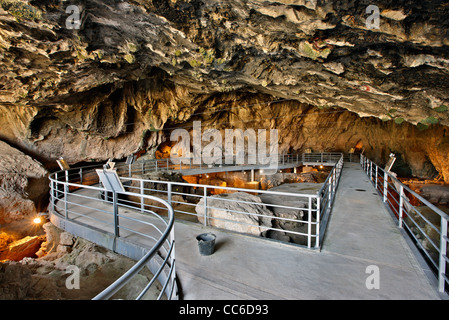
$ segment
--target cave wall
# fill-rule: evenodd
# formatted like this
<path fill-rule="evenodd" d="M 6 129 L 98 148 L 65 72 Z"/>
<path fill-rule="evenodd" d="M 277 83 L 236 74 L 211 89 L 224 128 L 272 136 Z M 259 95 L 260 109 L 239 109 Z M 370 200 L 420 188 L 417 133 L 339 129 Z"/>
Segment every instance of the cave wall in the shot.
<path fill-rule="evenodd" d="M 122 158 L 132 153 L 153 153 L 159 144 L 166 141 L 174 128 L 191 126 L 193 120 L 201 120 L 205 128 L 278 128 L 280 133 L 280 152 L 300 151 L 308 147 L 318 151 L 347 151 L 358 143 L 362 143 L 368 156 L 379 163 L 385 162 L 390 152 L 398 152 L 415 176 L 430 176 L 435 168 L 449 182 L 448 142 L 447 138 L 449 90 L 449 31 L 448 24 L 449 6 L 443 1 L 375 1 L 380 10 L 380 29 L 370 29 L 366 26 L 368 1 L 329 1 L 283 0 L 276 1 L 240 0 L 183 0 L 117 1 L 81 0 L 76 3 L 81 12 L 79 29 L 67 29 L 66 2 L 57 0 L 27 1 L 8 0 L 0 3 L 0 139 L 39 159 L 50 169 L 55 168 L 55 159 L 62 156 L 72 163 Z"/>
<path fill-rule="evenodd" d="M 127 83 L 99 99 L 99 94 L 92 94 L 92 101 L 85 100 L 83 106 L 72 106 L 66 109 L 57 107 L 36 108 L 34 117 L 22 117 L 23 122 L 9 121 L 11 113 L 20 114 L 20 108 L 4 111 L 1 116 L 3 128 L 9 127 L 4 136 L 43 156 L 50 163 L 62 156 L 71 163 L 91 161 L 103 161 L 110 158 L 121 159 L 133 153 L 153 153 L 161 143 L 170 139 L 170 133 L 178 127 L 192 131 L 193 121 L 201 121 L 202 129 L 212 128 L 221 130 L 223 138 L 225 129 L 279 129 L 279 152 L 302 152 L 307 148 L 317 151 L 336 151 L 347 152 L 357 145 L 362 144 L 366 155 L 379 164 L 384 164 L 391 152 L 398 153 L 410 168 L 413 176 L 431 178 L 435 169 L 443 175 L 445 181 L 449 181 L 449 168 L 447 158 L 449 148 L 448 127 L 436 124 L 423 129 L 406 122 L 399 124 L 392 120 L 385 121 L 374 117 L 363 117 L 341 108 L 319 108 L 293 100 L 278 98 L 265 94 L 241 92 L 210 94 L 195 94 L 177 86 L 171 81 L 169 76 L 159 72 L 149 79 Z"/>

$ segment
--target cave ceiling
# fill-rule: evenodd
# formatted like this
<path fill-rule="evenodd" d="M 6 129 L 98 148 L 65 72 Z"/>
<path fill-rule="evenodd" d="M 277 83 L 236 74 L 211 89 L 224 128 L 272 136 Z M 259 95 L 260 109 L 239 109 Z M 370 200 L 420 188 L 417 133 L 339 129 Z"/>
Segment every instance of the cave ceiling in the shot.
<path fill-rule="evenodd" d="M 349 124 L 357 123 L 368 140 L 375 141 L 362 118 L 371 119 L 379 126 L 390 123 L 380 130 L 388 136 L 398 125 L 406 128 L 397 135 L 447 146 L 446 129 L 449 124 L 449 19 L 449 1 L 373 0 L 368 1 L 284 0 L 275 1 L 241 0 L 151 0 L 105 1 L 94 0 L 62 1 L 51 0 L 35 1 L 1 0 L 0 8 L 0 138 L 53 158 L 64 155 L 73 161 L 102 160 L 112 156 L 119 157 L 156 146 L 166 139 L 160 131 L 199 119 L 211 126 L 242 123 L 246 120 L 259 120 L 258 126 L 269 128 L 277 126 L 294 133 L 282 136 L 283 150 L 297 150 L 305 146 L 311 134 L 325 134 L 321 127 L 330 135 L 352 131 Z M 445 167 L 432 156 L 440 151 L 425 150 L 423 158 L 430 158 L 437 169 Z M 355 131 L 341 138 L 355 146 L 361 139 Z M 414 128 L 423 129 L 438 127 L 432 132 L 417 136 Z M 336 113 L 332 118 L 313 116 L 320 113 Z M 341 128 L 337 133 L 328 129 L 337 125 Z M 241 106 L 258 106 L 252 110 Z M 315 122 L 315 132 L 309 127 Z M 340 115 L 347 110 L 351 115 Z M 322 149 L 333 147 L 322 144 Z M 424 147 L 416 147 L 417 153 Z"/>

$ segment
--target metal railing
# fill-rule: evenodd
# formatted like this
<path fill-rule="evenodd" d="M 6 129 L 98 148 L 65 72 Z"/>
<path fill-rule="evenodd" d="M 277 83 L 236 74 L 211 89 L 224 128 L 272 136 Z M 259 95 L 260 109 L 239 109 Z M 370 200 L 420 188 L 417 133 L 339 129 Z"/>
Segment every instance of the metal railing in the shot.
<path fill-rule="evenodd" d="M 255 161 L 251 162 L 246 158 L 244 162 L 239 161 L 237 157 L 233 155 L 232 159 L 227 159 L 224 155 L 221 159 L 202 157 L 179 158 L 151 159 L 143 160 L 128 164 L 129 175 L 134 172 L 139 172 L 144 173 L 161 171 L 166 170 L 175 171 L 179 171 L 193 169 L 200 169 L 200 170 L 212 168 L 220 168 L 240 166 L 250 166 L 252 165 L 259 168 L 268 167 L 275 165 L 282 165 L 299 163 L 302 161 L 302 157 L 298 154 L 279 154 L 270 156 L 271 162 L 266 164 L 257 163 L 257 158 Z"/>
<path fill-rule="evenodd" d="M 166 199 L 173 207 L 175 213 L 184 215 L 197 222 L 211 226 L 216 226 L 240 232 L 271 238 L 281 239 L 311 248 L 319 248 L 322 240 L 334 199 L 343 164 L 343 154 L 333 154 L 332 159 L 339 157 L 321 188 L 313 193 L 305 193 L 285 192 L 266 190 L 207 185 L 190 183 L 146 179 L 139 177 L 131 177 L 132 173 L 144 174 L 149 172 L 149 167 L 138 164 L 129 167 L 129 175 L 119 177 L 128 191 L 140 194 L 150 194 L 157 197 Z M 141 197 L 140 210 L 148 208 L 156 211 L 162 209 L 155 203 L 146 203 Z M 287 155 L 279 159 L 285 163 L 301 161 L 302 157 L 298 155 Z M 222 195 L 239 192 L 246 192 L 245 198 Z M 259 171 L 259 176 L 264 176 Z"/>
<path fill-rule="evenodd" d="M 447 257 L 447 250 L 448 236 L 447 229 L 449 216 L 444 212 L 417 193 L 402 183 L 391 173 L 386 171 L 367 158 L 362 155 L 359 162 L 380 195 L 388 209 L 393 213 L 397 220 L 398 227 L 405 230 L 418 248 L 437 275 L 438 283 L 438 290 L 443 293 L 447 288 L 449 281 L 447 273 L 447 265 L 449 261 Z"/>
<path fill-rule="evenodd" d="M 341 174 L 343 167 L 344 161 L 344 157 L 341 153 L 340 157 L 337 162 L 332 169 L 323 185 L 318 193 L 318 208 L 317 208 L 320 213 L 321 228 L 319 231 L 319 243 L 321 243 L 324 236 L 325 232 L 324 232 L 332 210 L 332 206 L 334 201 Z"/>
<path fill-rule="evenodd" d="M 145 267 L 149 268 L 153 275 L 149 282 L 138 295 L 136 299 L 142 299 L 151 288 L 156 291 L 161 289 L 157 299 L 177 299 L 175 263 L 175 246 L 173 225 L 174 221 L 174 215 L 172 207 L 166 201 L 152 196 L 135 194 L 129 192 L 117 193 L 107 193 L 104 188 L 95 186 L 100 182 L 95 170 L 96 166 L 87 167 L 55 172 L 50 175 L 50 210 L 61 217 L 66 221 L 81 221 L 85 224 L 89 225 L 94 223 L 102 225 L 105 231 L 112 233 L 115 238 L 128 237 L 135 235 L 144 238 L 150 249 L 134 266 L 101 293 L 93 299 L 109 299 Z M 133 209 L 132 205 L 123 202 L 122 198 L 131 196 L 156 202 L 165 208 L 167 218 L 162 217 L 153 211 L 147 209 L 141 210 L 144 214 L 137 218 L 120 212 L 127 208 Z M 158 286 L 162 286 L 162 288 L 153 289 Z"/>
<path fill-rule="evenodd" d="M 322 152 L 320 153 L 303 153 L 302 156 L 302 162 L 305 163 L 320 163 L 318 164 L 325 163 L 335 163 L 339 161 L 341 157 L 342 153 L 330 152 Z"/>
<path fill-rule="evenodd" d="M 334 199 L 343 164 L 343 154 L 319 154 L 317 158 L 333 160 L 339 157 L 319 191 L 310 194 L 206 185 L 179 182 L 154 180 L 132 177 L 136 174 L 139 176 L 152 171 L 165 170 L 176 171 L 183 168 L 167 159 L 146 161 L 131 163 L 116 163 L 115 168 L 125 189 L 125 192 L 107 192 L 101 185 L 96 170 L 99 165 L 87 166 L 56 172 L 50 175 L 50 205 L 51 211 L 69 221 L 81 220 L 88 225 L 95 222 L 108 226 L 111 233 L 118 238 L 134 234 L 153 243 L 150 250 L 126 273 L 94 299 L 109 299 L 142 269 L 158 259 L 158 268 L 151 268 L 154 276 L 136 299 L 141 299 L 157 279 L 163 287 L 157 299 L 162 299 L 164 292 L 166 299 L 177 298 L 174 249 L 174 237 L 173 226 L 175 213 L 193 216 L 201 223 L 214 226 L 219 221 L 232 229 L 244 230 L 242 232 L 289 241 L 310 248 L 320 248 Z M 301 155 L 279 155 L 277 158 L 280 164 L 293 163 L 300 165 Z M 217 195 L 224 193 L 238 193 L 245 192 L 244 199 L 237 200 Z M 142 215 L 136 218 L 119 212 L 123 209 L 139 210 Z M 224 209 L 234 215 L 231 219 L 213 213 Z M 148 227 L 150 231 L 142 232 L 141 225 Z M 242 210 L 242 206 L 249 206 L 250 210 Z M 190 168 L 194 165 L 190 160 Z M 251 198 L 257 194 L 259 198 Z"/>

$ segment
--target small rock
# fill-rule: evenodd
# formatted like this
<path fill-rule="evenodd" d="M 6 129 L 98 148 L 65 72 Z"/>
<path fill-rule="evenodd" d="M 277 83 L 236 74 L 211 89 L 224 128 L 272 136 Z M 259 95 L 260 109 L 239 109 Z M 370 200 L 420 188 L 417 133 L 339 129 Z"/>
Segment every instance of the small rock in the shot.
<path fill-rule="evenodd" d="M 60 234 L 60 238 L 59 241 L 60 245 L 68 246 L 72 246 L 74 243 L 74 239 L 73 235 L 67 232 L 63 232 Z"/>

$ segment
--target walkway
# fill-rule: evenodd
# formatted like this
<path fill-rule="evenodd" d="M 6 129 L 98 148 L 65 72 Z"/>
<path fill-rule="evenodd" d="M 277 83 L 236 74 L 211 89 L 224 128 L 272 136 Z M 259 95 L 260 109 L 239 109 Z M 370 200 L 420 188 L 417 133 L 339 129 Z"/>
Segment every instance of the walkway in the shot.
<path fill-rule="evenodd" d="M 380 198 L 362 170 L 359 164 L 347 163 L 344 167 L 321 252 L 305 249 L 301 247 L 272 240 L 238 234 L 178 220 L 175 224 L 176 258 L 176 268 L 179 284 L 181 299 L 362 299 L 441 299 L 436 286 L 426 275 L 426 266 L 421 264 L 419 258 L 412 250 L 384 206 Z M 217 235 L 216 252 L 210 256 L 201 256 L 198 251 L 196 236 L 201 233 L 210 231 Z M 380 289 L 368 289 L 365 282 L 371 274 L 367 272 L 367 266 L 378 266 Z M 121 214 L 139 215 L 137 211 L 126 209 Z M 142 241 L 137 238 L 132 241 Z M 101 228 L 106 226 L 95 226 Z"/>
<path fill-rule="evenodd" d="M 345 164 L 334 206 L 321 252 L 307 250 L 290 245 L 268 240 L 262 241 L 256 238 L 179 222 L 175 225 L 177 264 L 177 271 L 184 299 L 441 299 L 435 285 L 431 283 L 418 259 L 412 251 L 378 196 L 358 164 Z M 199 256 L 195 235 L 208 231 L 217 234 L 217 250 L 212 256 Z M 366 282 L 371 273 L 367 273 L 367 266 L 376 265 L 379 271 L 379 289 L 367 289 Z"/>

